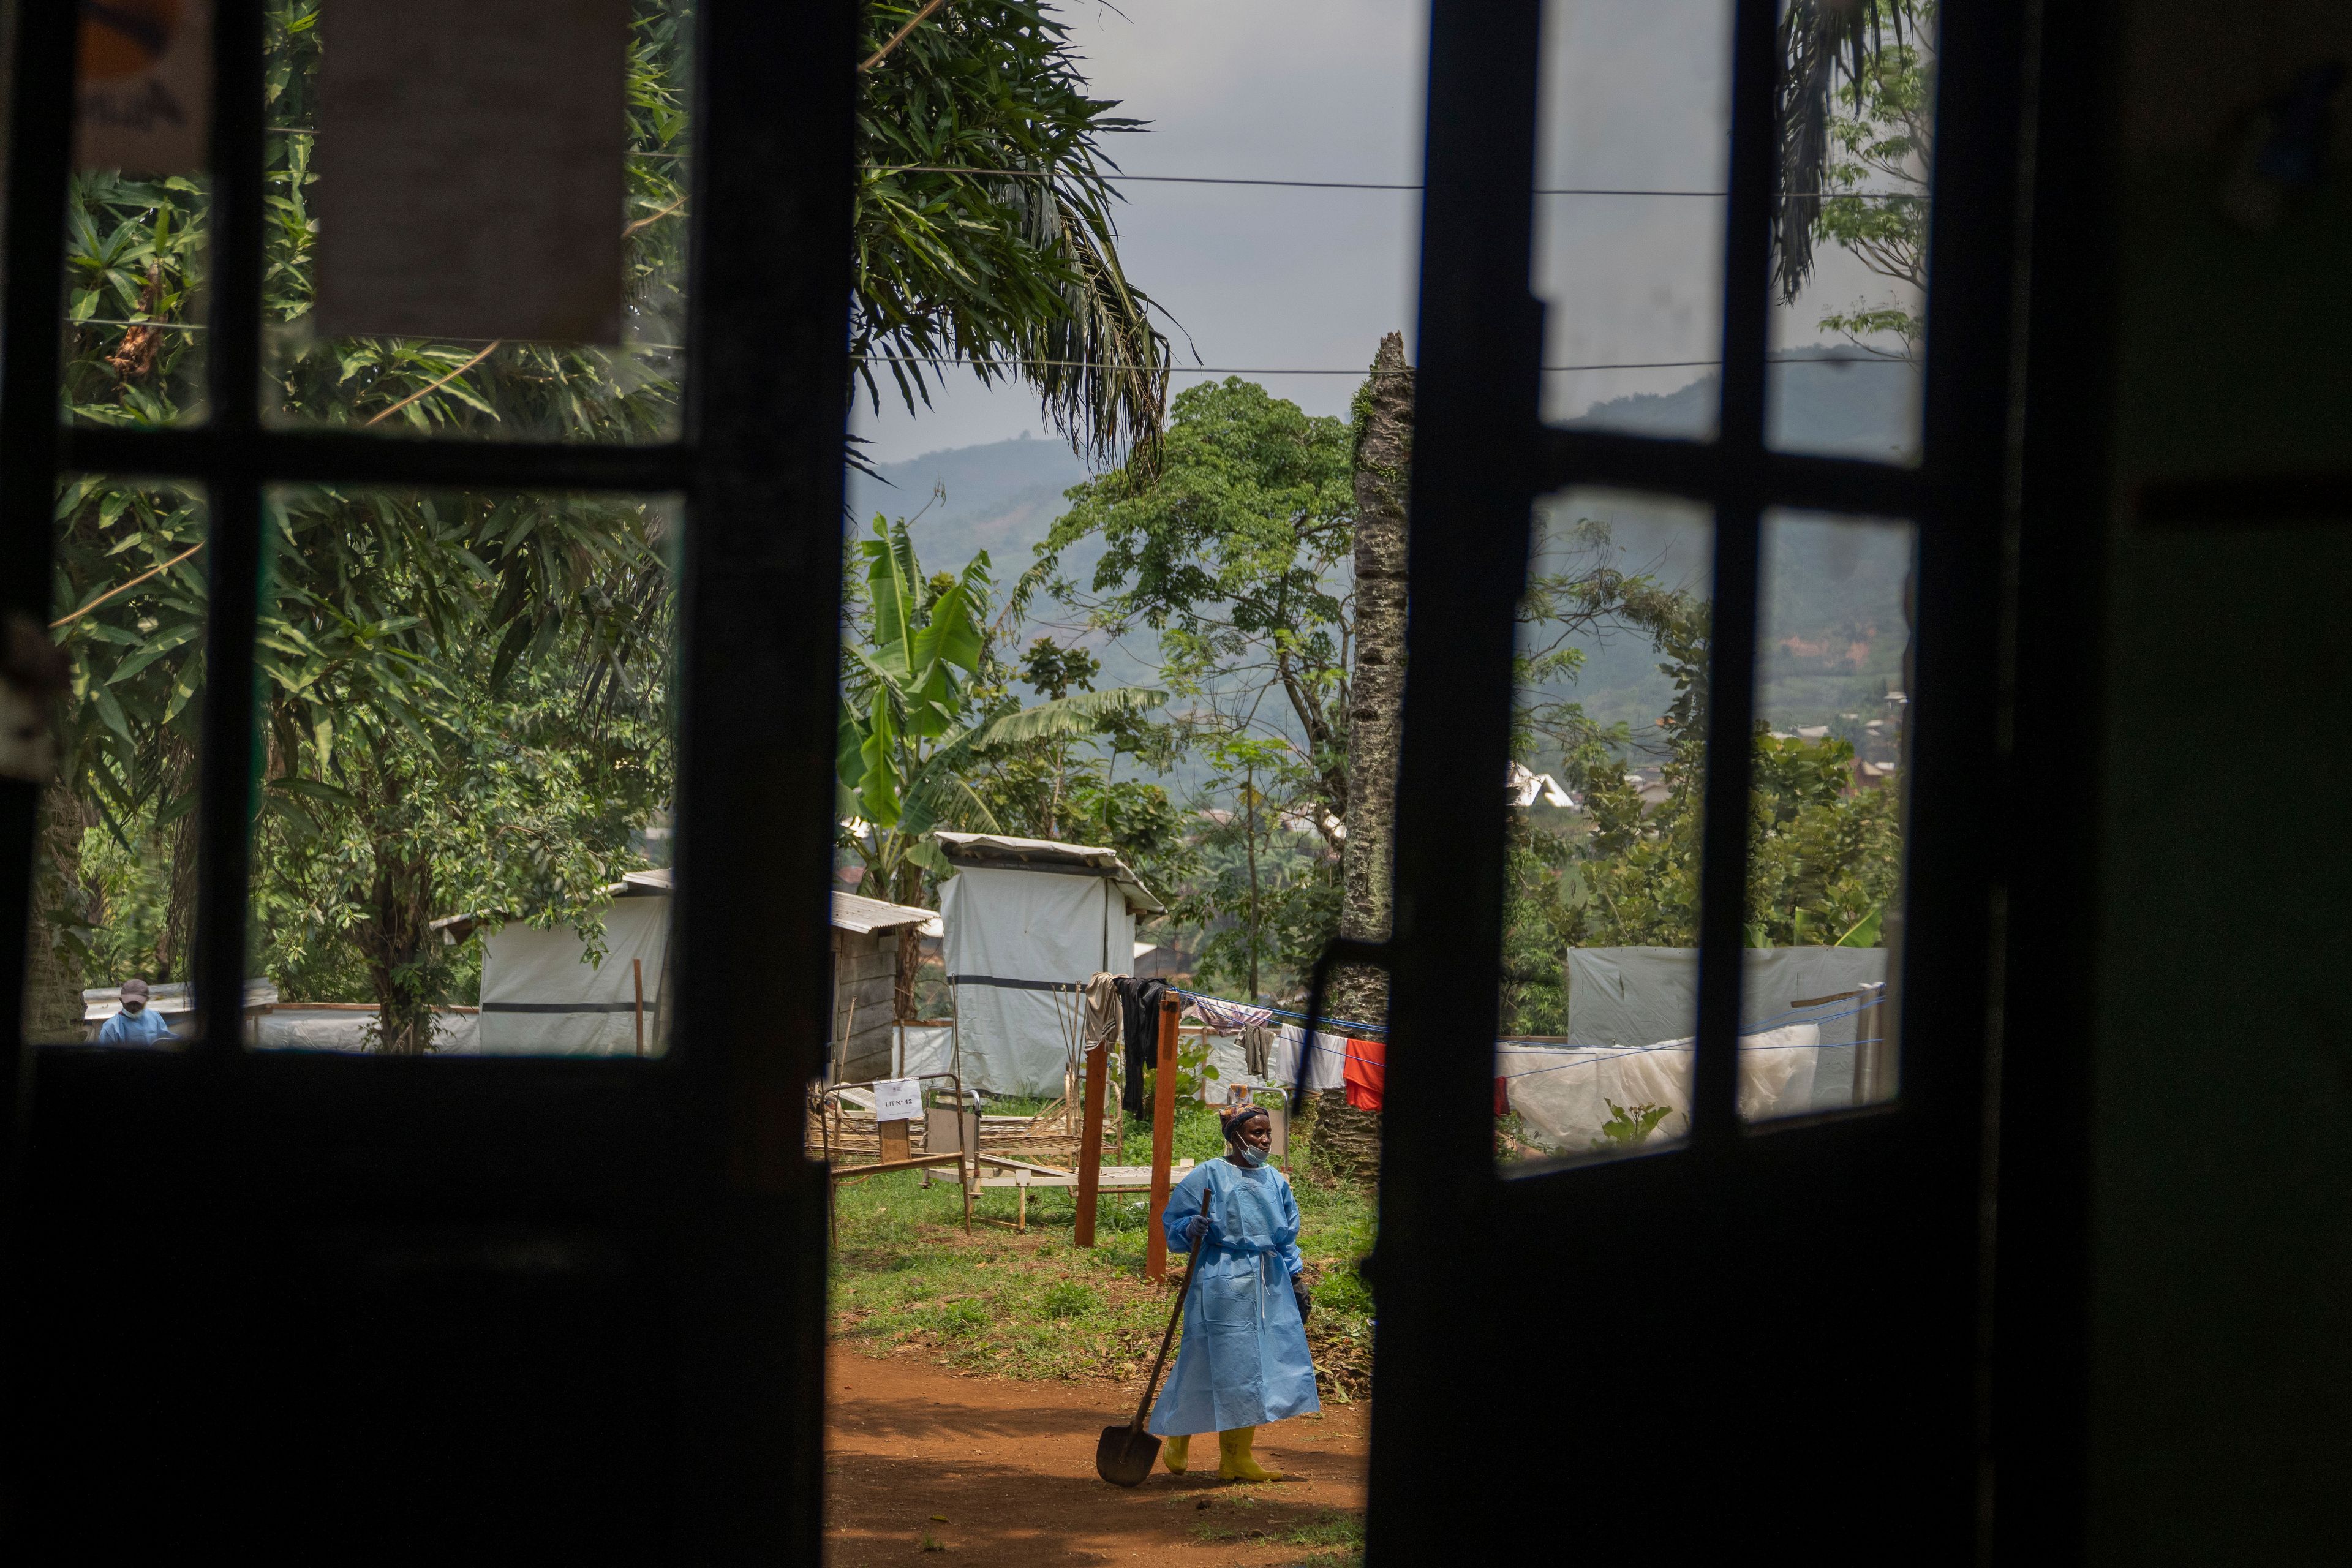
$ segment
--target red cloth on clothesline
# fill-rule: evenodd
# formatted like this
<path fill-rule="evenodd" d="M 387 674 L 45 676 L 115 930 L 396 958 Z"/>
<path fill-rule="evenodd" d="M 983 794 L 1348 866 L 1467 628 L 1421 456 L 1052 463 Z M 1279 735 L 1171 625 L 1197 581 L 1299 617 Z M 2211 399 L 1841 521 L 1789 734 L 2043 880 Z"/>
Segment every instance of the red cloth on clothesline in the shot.
<path fill-rule="evenodd" d="M 1381 1108 L 1385 1076 L 1385 1048 L 1384 1042 L 1349 1038 L 1343 1066 L 1343 1079 L 1348 1104 L 1355 1109 L 1377 1112 Z"/>
<path fill-rule="evenodd" d="M 1381 1110 L 1384 1094 L 1385 1063 L 1385 1042 L 1349 1038 L 1343 1068 L 1347 1102 L 1351 1108 L 1371 1111 Z M 1494 1114 L 1498 1117 L 1509 1113 L 1507 1077 L 1498 1076 L 1494 1080 Z"/>

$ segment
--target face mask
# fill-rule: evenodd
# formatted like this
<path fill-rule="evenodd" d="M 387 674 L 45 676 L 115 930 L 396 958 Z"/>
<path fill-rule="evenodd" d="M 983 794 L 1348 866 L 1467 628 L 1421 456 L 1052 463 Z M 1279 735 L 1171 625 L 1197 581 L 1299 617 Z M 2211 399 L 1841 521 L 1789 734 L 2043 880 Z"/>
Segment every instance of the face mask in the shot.
<path fill-rule="evenodd" d="M 1244 1143 L 1236 1143 L 1235 1154 L 1240 1163 L 1247 1168 L 1256 1168 L 1264 1165 L 1266 1157 L 1265 1153 Z"/>

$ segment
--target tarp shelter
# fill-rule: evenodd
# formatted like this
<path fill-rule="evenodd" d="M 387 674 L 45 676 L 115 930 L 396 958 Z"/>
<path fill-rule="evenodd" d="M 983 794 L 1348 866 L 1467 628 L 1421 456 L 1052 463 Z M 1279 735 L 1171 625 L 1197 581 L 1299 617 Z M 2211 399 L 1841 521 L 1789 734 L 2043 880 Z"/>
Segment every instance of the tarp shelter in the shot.
<path fill-rule="evenodd" d="M 897 1021 L 897 993 L 901 977 L 901 933 L 910 927 L 928 934 L 939 931 L 939 917 L 929 910 L 835 890 L 832 901 L 834 973 L 831 1060 L 836 1082 L 857 1082 L 893 1076 L 898 1070 L 901 1027 Z"/>
<path fill-rule="evenodd" d="M 945 964 L 955 1005 L 957 1067 L 966 1087 L 998 1095 L 1060 1095 L 1079 1047 L 1079 987 L 1094 973 L 1132 973 L 1135 917 L 1158 912 L 1164 907 L 1110 848 L 1008 837 L 940 832 L 935 837 L 956 873 L 941 888 Z"/>
<path fill-rule="evenodd" d="M 641 1023 L 644 1050 L 658 1051 L 667 1034 L 667 954 L 672 885 L 668 868 L 630 872 L 606 890 L 613 901 L 604 913 L 603 961 L 592 961 L 587 945 L 568 924 L 544 931 L 488 916 L 456 916 L 435 923 L 452 942 L 482 929 L 484 950 L 479 1018 L 473 1048 L 480 1054 L 625 1056 L 637 1054 Z M 937 921 L 932 911 L 835 892 L 831 915 L 835 932 L 836 1037 L 847 1013 L 857 1039 L 880 1046 L 882 1068 L 888 1067 L 894 973 L 866 974 L 874 951 L 894 962 L 898 928 Z M 854 971 L 849 986 L 842 986 L 844 964 Z"/>
<path fill-rule="evenodd" d="M 1569 1026 L 1567 1041 L 1507 1042 L 1498 1049 L 1497 1072 L 1510 1080 L 1510 1103 L 1545 1143 L 1572 1152 L 1590 1146 L 1609 1112 L 1606 1103 L 1668 1105 L 1677 1113 L 1661 1131 L 1680 1129 L 1693 1059 L 1698 973 L 1695 948 L 1577 948 L 1568 952 Z M 1869 1006 L 1885 994 L 1888 954 L 1884 948 L 1790 947 L 1749 950 L 1743 958 L 1739 1107 L 1750 1118 L 1792 1115 L 1845 1106 L 1852 1099 L 1855 1044 L 1864 1025 L 1893 1015 Z"/>
<path fill-rule="evenodd" d="M 671 873 L 666 868 L 629 873 L 606 890 L 613 900 L 604 913 L 602 962 L 592 960 L 587 945 L 568 923 L 543 931 L 514 920 L 492 925 L 492 917 L 461 917 L 440 923 L 451 941 L 459 941 L 478 925 L 485 929 L 477 1048 L 483 1055 L 625 1056 L 658 1051 L 664 1035 L 667 945 L 671 904 Z"/>

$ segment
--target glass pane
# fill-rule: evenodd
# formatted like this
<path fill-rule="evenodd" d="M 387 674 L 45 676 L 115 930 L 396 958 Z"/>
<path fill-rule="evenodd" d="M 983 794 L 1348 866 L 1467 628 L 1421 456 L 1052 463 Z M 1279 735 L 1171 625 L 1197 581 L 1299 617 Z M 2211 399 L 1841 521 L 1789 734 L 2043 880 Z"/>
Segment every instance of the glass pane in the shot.
<path fill-rule="evenodd" d="M 670 560 L 677 511 L 665 498 L 288 488 L 270 494 L 266 520 L 274 546 L 258 647 L 263 766 L 251 884 L 253 963 L 278 994 L 258 1032 L 262 1048 L 456 1054 L 656 1056 L 666 1046 L 672 742 L 668 700 L 674 609 Z"/>
<path fill-rule="evenodd" d="M 1787 174 L 1781 246 L 1776 259 L 1770 366 L 1768 372 L 1768 444 L 1779 450 L 1910 462 L 1918 458 L 1927 266 L 1928 171 L 1933 144 L 1935 27 L 1939 0 L 1869 0 L 1858 6 L 1815 5 L 1809 11 L 1821 33 L 1807 35 L 1784 93 L 1804 114 L 1783 137 Z"/>
<path fill-rule="evenodd" d="M 1535 290 L 1549 305 L 1541 406 L 1548 421 L 1655 435 L 1706 439 L 1717 427 L 1726 181 L 1727 177 L 1731 6 L 1723 0 L 1660 0 L 1639 5 L 1614 0 L 1550 0 L 1546 14 L 1533 273 Z"/>
<path fill-rule="evenodd" d="M 1743 992 L 1741 1112 L 1752 1120 L 1799 1115 L 1888 1098 L 1895 1092 L 1904 829 L 1903 771 L 1912 647 L 1910 608 L 1916 531 L 1908 523 L 1774 511 L 1764 520 L 1748 942 Z"/>
<path fill-rule="evenodd" d="M 684 364 L 688 162 L 690 140 L 690 7 L 682 0 L 635 0 L 627 54 L 626 198 L 611 218 L 622 234 L 625 300 L 619 346 L 383 336 L 323 338 L 314 328 L 320 219 L 320 91 L 322 49 L 316 6 L 296 3 L 271 28 L 269 184 L 277 223 L 267 233 L 264 417 L 284 426 L 357 428 L 385 434 L 473 438 L 645 442 L 676 437 Z M 452 189 L 449 243 L 467 244 L 460 192 Z"/>
<path fill-rule="evenodd" d="M 1704 508 L 1659 498 L 1573 490 L 1539 503 L 1528 594 L 1521 607 L 1514 752 L 1507 781 L 1513 803 L 1501 1002 L 1505 1037 L 1498 1047 L 1498 1155 L 1507 1162 L 1627 1153 L 1672 1142 L 1685 1133 L 1695 1030 L 1706 667 L 1710 643 L 1712 521 Z"/>
<path fill-rule="evenodd" d="M 58 691 L 41 756 L 24 760 L 50 781 L 42 793 L 28 947 L 26 1029 L 29 1039 L 54 1044 L 89 1042 L 125 1048 L 173 1048 L 198 1033 L 187 985 L 195 913 L 196 765 L 205 663 L 206 508 L 200 489 L 170 482 L 81 474 L 61 485 L 50 604 Z"/>

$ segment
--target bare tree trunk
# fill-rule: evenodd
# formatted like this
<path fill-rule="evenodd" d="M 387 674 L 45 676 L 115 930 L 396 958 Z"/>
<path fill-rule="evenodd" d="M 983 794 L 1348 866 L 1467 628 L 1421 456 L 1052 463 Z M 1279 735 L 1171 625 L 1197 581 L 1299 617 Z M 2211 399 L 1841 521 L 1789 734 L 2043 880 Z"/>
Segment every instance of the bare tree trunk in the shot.
<path fill-rule="evenodd" d="M 163 921 L 155 946 L 156 969 L 150 980 L 189 980 L 194 941 L 199 850 L 198 811 L 192 809 L 184 812 L 169 828 L 169 879 Z M 165 741 L 169 782 L 160 796 L 166 806 L 197 785 L 194 746 L 175 736 Z"/>
<path fill-rule="evenodd" d="M 428 854 L 401 856 L 383 842 L 375 847 L 375 873 L 371 892 L 371 917 L 362 942 L 378 1010 L 378 1051 L 390 1055 L 422 1055 L 433 1049 L 435 1020 L 432 1001 L 431 926 L 434 880 Z"/>
<path fill-rule="evenodd" d="M 1407 596 L 1407 504 L 1413 407 L 1413 375 L 1405 364 L 1402 334 L 1384 337 L 1368 380 L 1356 401 L 1355 662 L 1348 710 L 1349 801 L 1342 858 L 1341 936 L 1372 942 L 1386 938 L 1391 925 L 1396 775 L 1401 735 Z M 1385 1015 L 1387 983 L 1379 971 L 1350 967 L 1335 975 L 1331 1005 L 1336 1016 L 1379 1023 Z"/>
<path fill-rule="evenodd" d="M 1348 707 L 1348 780 L 1339 934 L 1374 942 L 1387 938 L 1391 922 L 1395 783 L 1401 737 L 1407 600 L 1408 498 L 1413 412 L 1413 374 L 1406 364 L 1401 332 L 1384 337 L 1355 404 L 1355 660 Z M 1343 1091 L 1326 1089 L 1317 1109 L 1316 1161 L 1333 1174 L 1361 1176 L 1375 1173 L 1378 1146 L 1370 1114 L 1348 1108 Z M 1343 966 L 1334 973 L 1328 1005 L 1334 1017 L 1377 1025 L 1386 1018 L 1388 983 L 1380 970 Z"/>
<path fill-rule="evenodd" d="M 88 897 L 80 875 L 80 842 L 85 825 L 80 804 L 63 782 L 52 782 L 43 792 L 35 855 L 32 918 L 28 931 L 25 1028 L 28 1040 L 49 1043 L 75 1043 L 83 1038 L 81 991 L 86 980 L 71 929 L 88 923 Z"/>

